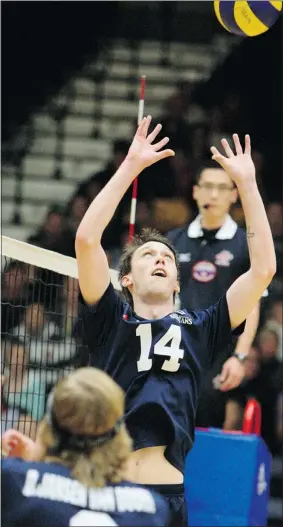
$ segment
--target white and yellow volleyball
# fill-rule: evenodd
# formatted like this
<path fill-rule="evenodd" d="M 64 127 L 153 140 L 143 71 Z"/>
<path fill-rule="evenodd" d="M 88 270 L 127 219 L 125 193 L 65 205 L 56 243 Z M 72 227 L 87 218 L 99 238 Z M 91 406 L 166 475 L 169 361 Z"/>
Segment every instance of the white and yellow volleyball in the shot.
<path fill-rule="evenodd" d="M 240 36 L 247 36 L 252 37 L 257 36 L 267 31 L 272 27 L 282 12 L 282 1 L 239 1 L 241 0 L 233 1 L 222 0 L 218 1 L 214 1 L 214 9 L 218 20 L 227 31 Z"/>

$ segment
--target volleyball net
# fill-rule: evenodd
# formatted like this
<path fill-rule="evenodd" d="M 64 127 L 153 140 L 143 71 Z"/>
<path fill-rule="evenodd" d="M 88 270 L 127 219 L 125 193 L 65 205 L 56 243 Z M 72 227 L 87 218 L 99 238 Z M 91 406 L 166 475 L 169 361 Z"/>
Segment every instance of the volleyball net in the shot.
<path fill-rule="evenodd" d="M 88 362 L 88 354 L 78 310 L 78 277 L 77 264 L 75 259 L 7 237 L 2 236 L 2 290 L 1 313 L 1 360 L 2 386 L 1 425 L 2 431 L 13 427 L 34 438 L 37 424 L 43 417 L 47 398 L 50 391 L 59 379 L 77 367 L 85 366 Z M 117 272 L 111 269 L 111 279 L 115 289 L 120 289 Z"/>

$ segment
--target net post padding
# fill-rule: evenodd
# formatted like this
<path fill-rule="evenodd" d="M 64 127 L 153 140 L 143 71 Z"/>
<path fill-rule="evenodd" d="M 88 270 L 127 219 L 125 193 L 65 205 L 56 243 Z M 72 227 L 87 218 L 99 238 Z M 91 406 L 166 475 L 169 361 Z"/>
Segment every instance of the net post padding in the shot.
<path fill-rule="evenodd" d="M 45 249 L 5 236 L 1 236 L 2 242 L 1 251 L 2 255 L 22 262 L 58 273 L 62 275 L 78 279 L 78 271 L 76 259 Z M 110 277 L 113 285 L 116 290 L 122 290 L 118 279 L 118 272 L 114 270 L 110 269 Z"/>

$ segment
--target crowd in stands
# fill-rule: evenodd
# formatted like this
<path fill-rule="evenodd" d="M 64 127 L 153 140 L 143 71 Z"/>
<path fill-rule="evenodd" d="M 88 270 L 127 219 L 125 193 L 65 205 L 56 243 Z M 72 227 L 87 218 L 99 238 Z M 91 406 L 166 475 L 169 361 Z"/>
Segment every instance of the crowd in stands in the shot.
<path fill-rule="evenodd" d="M 87 361 L 87 353 L 82 353 L 83 343 L 78 321 L 78 285 L 76 280 L 60 276 L 17 262 L 10 262 L 2 274 L 2 353 L 4 357 L 4 368 L 2 372 L 5 378 L 3 393 L 2 424 L 7 427 L 17 424 L 33 435 L 35 425 L 42 418 L 47 392 L 62 373 L 78 364 L 78 354 L 81 358 L 79 363 Z M 165 234 L 170 229 L 184 224 L 194 218 L 196 210 L 192 197 L 192 187 L 196 171 L 200 164 L 210 156 L 209 148 L 212 144 L 219 148 L 221 137 L 229 135 L 236 131 L 242 135 L 248 128 L 239 110 L 240 102 L 236 94 L 231 93 L 223 102 L 222 106 L 205 110 L 194 101 L 192 86 L 182 81 L 166 103 L 158 119 L 163 125 L 163 134 L 170 137 L 170 147 L 176 150 L 176 155 L 148 169 L 139 179 L 139 195 L 136 220 L 136 232 L 147 226 L 155 227 Z M 281 420 L 283 383 L 282 358 L 283 229 L 283 204 L 271 201 L 268 183 L 268 168 L 265 164 L 264 153 L 254 148 L 253 154 L 260 191 L 263 198 L 274 239 L 277 258 L 277 273 L 270 287 L 269 296 L 262 303 L 261 319 L 258 333 L 246 364 L 246 378 L 242 386 L 245 402 L 250 395 L 256 397 L 263 407 L 263 435 L 272 451 L 276 451 L 282 441 L 282 424 Z M 60 208 L 55 206 L 50 209 L 44 222 L 27 241 L 32 244 L 75 258 L 74 241 L 77 228 L 90 203 L 112 176 L 126 155 L 129 145 L 126 140 L 116 140 L 113 145 L 112 157 L 101 172 L 90 175 L 88 179 L 79 183 L 71 200 Z M 112 268 L 117 266 L 122 246 L 127 241 L 131 192 L 130 188 L 103 237 L 103 245 L 106 251 Z M 244 226 L 244 217 L 240 202 L 233 207 L 232 215 L 239 224 Z"/>

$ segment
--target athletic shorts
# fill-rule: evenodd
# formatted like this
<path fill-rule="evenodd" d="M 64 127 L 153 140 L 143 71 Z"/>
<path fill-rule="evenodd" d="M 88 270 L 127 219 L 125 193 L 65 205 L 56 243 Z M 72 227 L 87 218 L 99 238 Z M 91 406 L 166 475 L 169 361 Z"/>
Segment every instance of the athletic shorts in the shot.
<path fill-rule="evenodd" d="M 185 500 L 184 491 L 184 484 L 177 484 L 173 485 L 142 485 L 160 494 L 166 499 L 169 504 L 170 510 L 172 514 L 172 522 L 170 523 L 170 527 L 188 527 L 188 519 L 187 508 Z"/>

